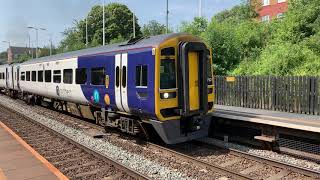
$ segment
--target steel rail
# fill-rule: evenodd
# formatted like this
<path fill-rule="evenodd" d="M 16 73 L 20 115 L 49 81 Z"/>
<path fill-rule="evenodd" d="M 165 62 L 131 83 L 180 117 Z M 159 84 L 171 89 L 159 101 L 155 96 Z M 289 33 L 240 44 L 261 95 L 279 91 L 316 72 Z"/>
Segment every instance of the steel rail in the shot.
<path fill-rule="evenodd" d="M 83 145 L 56 131 L 42 124 L 23 114 L 13 109 L 7 107 L 1 104 L 0 105 L 0 106 L 13 113 L 31 122 L 35 123 L 44 129 L 56 135 L 57 136 L 62 138 L 73 144 L 79 148 L 96 157 L 102 160 L 111 165 L 112 165 L 117 169 L 122 171 L 126 173 L 131 177 L 135 179 L 144 180 L 151 180 L 151 178 L 139 172 L 138 172 L 127 166 L 122 164 L 111 158 L 106 156 L 99 152 L 91 149 Z"/>
<path fill-rule="evenodd" d="M 292 172 L 294 172 L 308 176 L 318 178 L 320 178 L 320 171 L 315 171 L 317 170 L 310 169 L 303 167 L 299 167 L 299 166 L 288 163 L 273 159 L 271 159 L 261 156 L 247 152 L 245 152 L 232 148 L 228 148 L 223 145 L 219 143 L 215 144 L 208 143 L 201 141 L 197 141 L 198 143 L 202 143 L 206 146 L 210 148 L 210 145 L 213 149 L 213 147 L 217 147 L 225 149 L 230 151 L 231 154 L 238 156 L 244 157 L 244 158 L 259 162 L 262 162 L 269 165 L 280 168 L 289 170 Z M 217 140 L 215 139 L 214 139 L 215 141 Z"/>

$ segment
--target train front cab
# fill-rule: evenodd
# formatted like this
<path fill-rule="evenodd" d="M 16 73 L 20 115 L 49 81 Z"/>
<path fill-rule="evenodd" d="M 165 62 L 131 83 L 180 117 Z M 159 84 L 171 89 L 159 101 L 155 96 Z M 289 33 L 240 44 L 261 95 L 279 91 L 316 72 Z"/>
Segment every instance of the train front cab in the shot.
<path fill-rule="evenodd" d="M 213 87 L 210 52 L 204 43 L 192 36 L 183 35 L 176 38 L 168 40 L 160 45 L 158 49 L 156 61 L 155 103 L 157 120 L 151 120 L 151 123 L 162 139 L 168 144 L 173 144 L 182 142 L 207 136 L 210 120 L 207 116 L 208 112 L 212 111 L 213 105 Z"/>

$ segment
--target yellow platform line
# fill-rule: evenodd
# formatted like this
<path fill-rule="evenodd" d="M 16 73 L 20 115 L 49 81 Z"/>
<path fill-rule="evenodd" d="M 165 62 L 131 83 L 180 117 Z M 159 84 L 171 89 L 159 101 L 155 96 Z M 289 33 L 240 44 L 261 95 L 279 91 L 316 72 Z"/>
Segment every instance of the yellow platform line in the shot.
<path fill-rule="evenodd" d="M 0 121 L 0 126 L 1 126 L 9 133 L 23 146 L 33 155 L 49 169 L 52 173 L 58 177 L 58 179 L 63 180 L 67 180 L 70 178 L 68 178 L 63 174 L 55 167 L 42 156 L 29 145 L 21 138 L 8 127 L 4 124 L 1 122 Z M 2 180 L 1 177 L 1 168 L 0 171 L 0 180 Z"/>
<path fill-rule="evenodd" d="M 7 180 L 7 179 L 3 172 L 1 168 L 0 169 L 0 180 Z"/>

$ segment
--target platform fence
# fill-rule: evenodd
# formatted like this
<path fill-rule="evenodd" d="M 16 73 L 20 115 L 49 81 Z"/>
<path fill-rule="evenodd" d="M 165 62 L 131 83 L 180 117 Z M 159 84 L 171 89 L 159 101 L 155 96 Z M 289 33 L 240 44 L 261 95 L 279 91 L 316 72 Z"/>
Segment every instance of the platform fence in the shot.
<path fill-rule="evenodd" d="M 300 76 L 288 76 L 284 77 L 278 76 L 237 76 L 233 77 L 221 76 L 215 76 L 215 103 L 221 105 L 233 106 L 249 108 L 261 109 L 295 113 L 315 115 L 320 115 L 320 77 Z"/>

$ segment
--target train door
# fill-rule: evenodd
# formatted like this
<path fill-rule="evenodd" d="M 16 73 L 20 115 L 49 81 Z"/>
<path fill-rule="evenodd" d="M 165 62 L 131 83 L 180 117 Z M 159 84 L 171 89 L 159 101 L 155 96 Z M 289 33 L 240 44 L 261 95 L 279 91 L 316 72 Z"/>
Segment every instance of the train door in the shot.
<path fill-rule="evenodd" d="M 17 71 L 16 72 L 17 82 L 16 80 L 17 83 L 17 87 L 19 91 L 20 89 L 20 68 L 18 65 L 16 68 Z"/>
<path fill-rule="evenodd" d="M 128 70 L 128 55 L 127 53 L 123 53 L 121 54 L 116 54 L 115 57 L 115 96 L 116 104 L 117 108 L 121 111 L 130 112 L 130 110 L 128 104 L 128 90 L 127 85 L 128 85 L 127 81 L 128 77 L 127 78 Z"/>
<path fill-rule="evenodd" d="M 178 73 L 182 81 L 178 82 L 180 91 L 179 96 L 179 106 L 183 111 L 183 115 L 187 116 L 199 114 L 203 114 L 207 113 L 208 109 L 208 96 L 207 73 L 207 51 L 206 47 L 203 43 L 191 42 L 183 42 L 180 44 L 179 57 L 179 67 L 180 71 Z"/>
<path fill-rule="evenodd" d="M 14 86 L 16 75 L 15 77 L 14 71 L 14 67 L 12 64 L 11 69 L 11 78 L 12 76 L 11 85 L 12 89 L 14 89 L 15 85 Z"/>
<path fill-rule="evenodd" d="M 9 72 L 8 74 L 8 67 L 6 67 L 6 75 L 5 73 L 6 81 L 6 88 L 8 88 L 9 77 L 8 76 Z"/>

